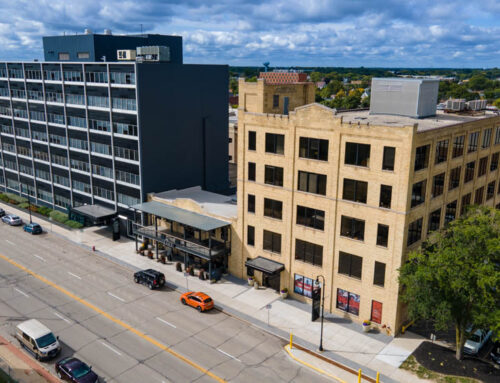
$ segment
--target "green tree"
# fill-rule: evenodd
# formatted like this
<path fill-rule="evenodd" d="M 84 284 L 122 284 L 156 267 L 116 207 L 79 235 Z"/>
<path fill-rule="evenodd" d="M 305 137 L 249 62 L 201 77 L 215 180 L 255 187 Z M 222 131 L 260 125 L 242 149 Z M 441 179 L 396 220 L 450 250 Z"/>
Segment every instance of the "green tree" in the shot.
<path fill-rule="evenodd" d="M 231 78 L 230 77 L 229 85 L 230 89 L 234 96 L 238 94 L 238 78 L 233 78 L 235 77 Z"/>
<path fill-rule="evenodd" d="M 495 100 L 493 104 L 495 106 L 500 109 L 500 98 L 499 98 Z"/>
<path fill-rule="evenodd" d="M 408 261 L 401 267 L 399 280 L 402 287 L 401 300 L 408 305 L 409 314 L 412 319 L 429 319 L 434 321 L 436 329 L 443 330 L 454 324 L 456 336 L 456 358 L 461 361 L 464 344 L 469 335 L 478 329 L 492 329 L 498 336 L 500 332 L 500 210 L 484 207 L 471 207 L 465 216 L 451 223 L 443 230 L 432 233 L 421 249 L 410 253 Z"/>
<path fill-rule="evenodd" d="M 343 86 L 342 82 L 335 80 L 331 80 L 321 91 L 321 95 L 324 99 L 329 98 L 332 94 L 336 94 L 341 90 L 343 90 Z"/>
<path fill-rule="evenodd" d="M 317 82 L 321 81 L 321 80 L 324 76 L 324 74 L 320 72 L 314 71 L 310 73 L 310 78 L 312 82 Z"/>

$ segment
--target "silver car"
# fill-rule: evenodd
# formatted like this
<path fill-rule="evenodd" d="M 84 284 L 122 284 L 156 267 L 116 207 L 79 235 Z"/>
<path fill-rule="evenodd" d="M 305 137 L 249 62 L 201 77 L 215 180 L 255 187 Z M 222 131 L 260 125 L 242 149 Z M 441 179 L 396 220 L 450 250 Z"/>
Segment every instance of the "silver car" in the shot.
<path fill-rule="evenodd" d="M 23 222 L 21 218 L 17 216 L 12 214 L 9 214 L 2 217 L 2 221 L 12 226 L 19 226 L 23 224 Z"/>

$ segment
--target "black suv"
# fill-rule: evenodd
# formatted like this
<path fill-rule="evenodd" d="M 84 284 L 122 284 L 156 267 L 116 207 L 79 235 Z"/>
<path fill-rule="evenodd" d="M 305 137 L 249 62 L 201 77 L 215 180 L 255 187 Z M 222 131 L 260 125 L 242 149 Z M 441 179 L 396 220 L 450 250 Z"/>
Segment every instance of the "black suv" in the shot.
<path fill-rule="evenodd" d="M 165 275 L 158 271 L 151 269 L 139 271 L 134 274 L 134 282 L 139 283 L 146 285 L 150 289 L 159 288 L 165 285 Z"/>

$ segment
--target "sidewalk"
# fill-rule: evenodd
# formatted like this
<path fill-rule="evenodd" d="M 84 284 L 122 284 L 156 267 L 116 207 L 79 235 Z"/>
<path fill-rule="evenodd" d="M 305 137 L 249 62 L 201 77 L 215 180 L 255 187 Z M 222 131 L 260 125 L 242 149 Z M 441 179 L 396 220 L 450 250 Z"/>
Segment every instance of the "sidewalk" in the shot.
<path fill-rule="evenodd" d="M 103 228 L 92 227 L 81 230 L 71 230 L 34 218 L 45 230 L 64 237 L 91 250 L 94 245 L 99 254 L 134 270 L 149 268 L 154 268 L 164 273 L 169 285 L 181 291 L 192 290 L 201 290 L 212 296 L 218 308 L 288 341 L 290 332 L 293 333 L 294 342 L 310 350 L 317 350 L 320 336 L 320 322 L 311 322 L 311 309 L 309 305 L 291 299 L 283 300 L 274 290 L 263 288 L 256 290 L 248 285 L 246 281 L 228 275 L 215 284 L 200 280 L 196 277 L 186 277 L 175 270 L 175 263 L 170 263 L 165 265 L 136 254 L 134 241 L 122 237 L 119 241 L 113 242 L 109 231 Z M 394 338 L 381 333 L 363 333 L 360 325 L 344 318 L 329 314 L 325 318 L 323 338 L 324 356 L 357 371 L 361 368 L 364 375 L 374 378 L 380 371 L 380 382 L 387 383 L 418 382 L 418 378 L 399 369 L 400 364 L 415 350 L 424 339 L 418 335 L 408 332 L 402 336 Z M 15 212 L 24 220 L 29 219 L 28 214 L 1 203 L 0 206 L 8 212 Z M 345 382 L 358 381 L 354 378 Z M 270 310 L 265 307 L 271 305 Z"/>

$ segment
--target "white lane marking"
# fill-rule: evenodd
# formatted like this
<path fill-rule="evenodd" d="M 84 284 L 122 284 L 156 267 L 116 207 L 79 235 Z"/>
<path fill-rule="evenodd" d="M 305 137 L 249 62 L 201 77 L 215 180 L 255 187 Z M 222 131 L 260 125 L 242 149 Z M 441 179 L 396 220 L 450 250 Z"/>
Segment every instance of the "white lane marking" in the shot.
<path fill-rule="evenodd" d="M 15 290 L 26 297 L 29 297 L 27 293 L 26 295 L 26 293 L 22 291 L 17 288 L 14 288 Z"/>
<path fill-rule="evenodd" d="M 12 242 L 6 239 L 6 242 L 10 244 L 11 245 L 15 246 L 16 245 Z"/>
<path fill-rule="evenodd" d="M 80 280 L 83 279 L 81 277 L 68 271 L 68 274 Z"/>
<path fill-rule="evenodd" d="M 68 323 L 71 323 L 71 321 L 61 315 L 56 312 L 54 312 L 54 315 L 58 317 Z"/>
<path fill-rule="evenodd" d="M 240 362 L 242 361 L 237 358 L 233 356 L 218 348 L 217 347 L 217 351 L 218 351 L 227 356 L 239 362 Z"/>
<path fill-rule="evenodd" d="M 156 319 L 171 327 L 176 328 L 176 326 L 166 321 L 161 318 L 157 317 Z"/>
<path fill-rule="evenodd" d="M 115 353 L 120 356 L 122 356 L 122 354 L 118 351 L 112 347 L 106 344 L 105 342 L 101 341 L 100 342 L 101 344 L 109 349 Z"/>
<path fill-rule="evenodd" d="M 46 260 L 42 257 L 36 254 L 32 254 L 33 256 L 39 259 L 44 262 L 46 262 Z"/>
<path fill-rule="evenodd" d="M 124 299 L 117 296 L 109 292 L 107 292 L 107 294 L 116 299 L 122 301 L 120 302 L 125 302 L 125 300 Z"/>

